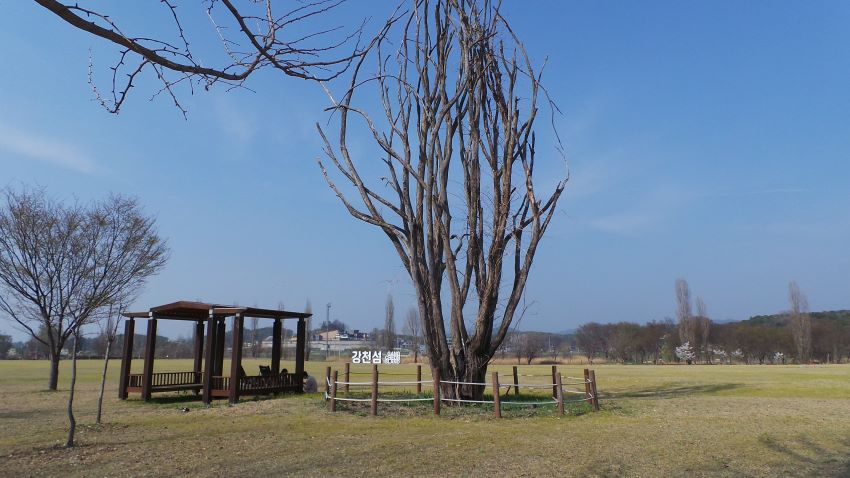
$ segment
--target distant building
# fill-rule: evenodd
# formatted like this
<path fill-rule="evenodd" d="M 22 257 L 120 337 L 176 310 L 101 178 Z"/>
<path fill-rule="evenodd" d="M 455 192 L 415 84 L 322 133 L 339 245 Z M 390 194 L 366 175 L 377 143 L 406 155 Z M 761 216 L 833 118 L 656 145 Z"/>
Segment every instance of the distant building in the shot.
<path fill-rule="evenodd" d="M 318 335 L 318 341 L 335 341 L 340 340 L 340 334 L 338 330 L 329 330 L 331 331 L 320 332 Z"/>

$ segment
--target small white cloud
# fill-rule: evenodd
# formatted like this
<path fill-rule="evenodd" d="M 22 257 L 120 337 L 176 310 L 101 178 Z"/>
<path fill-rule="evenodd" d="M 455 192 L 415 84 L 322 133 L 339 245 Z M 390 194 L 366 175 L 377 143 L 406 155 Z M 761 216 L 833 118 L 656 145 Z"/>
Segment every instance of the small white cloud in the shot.
<path fill-rule="evenodd" d="M 15 155 L 46 162 L 63 168 L 87 174 L 93 174 L 96 168 L 93 160 L 90 156 L 73 145 L 53 138 L 38 136 L 0 126 L 0 150 Z"/>

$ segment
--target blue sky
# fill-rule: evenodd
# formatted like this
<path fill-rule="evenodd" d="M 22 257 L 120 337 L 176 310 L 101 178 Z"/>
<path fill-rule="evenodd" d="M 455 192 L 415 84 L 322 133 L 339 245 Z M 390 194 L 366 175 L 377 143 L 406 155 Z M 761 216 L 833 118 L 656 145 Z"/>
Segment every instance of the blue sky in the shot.
<path fill-rule="evenodd" d="M 553 226 L 541 245 L 526 295 L 536 303 L 522 325 L 523 329 L 566 330 L 588 321 L 645 321 L 674 315 L 674 279 L 684 276 L 718 321 L 784 310 L 788 280 L 797 280 L 814 310 L 850 308 L 850 4 L 843 2 L 507 2 L 506 14 L 538 64 L 548 57 L 545 80 L 564 114 L 555 120 L 565 144 L 572 175 Z M 180 299 L 193 299 L 302 309 L 308 297 L 322 320 L 326 302 L 332 302 L 331 316 L 367 330 L 382 323 L 385 295 L 393 292 L 400 316 L 414 301 L 403 269 L 382 233 L 351 218 L 326 186 L 314 161 L 322 153 L 313 123 L 326 120 L 327 97 L 316 85 L 265 72 L 247 83 L 256 92 L 215 90 L 180 96 L 190 113 L 187 122 L 164 96 L 149 101 L 152 83 L 141 83 L 119 116 L 107 114 L 97 103 L 86 81 L 90 54 L 100 75 L 113 63 L 115 49 L 70 27 L 32 3 L 5 1 L 0 6 L 0 184 L 40 184 L 59 198 L 97 199 L 112 191 L 138 196 L 171 244 L 172 258 L 167 268 L 152 281 L 136 305 L 140 308 Z M 159 25 L 149 11 L 112 11 L 124 25 Z M 196 54 L 214 59 L 219 52 L 200 35 Z M 385 5 L 375 2 L 362 9 L 380 18 Z M 201 14 L 189 30 L 210 33 Z M 168 335 L 190 334 L 177 324 L 162 328 Z M 184 12 L 200 11 L 195 2 L 185 2 Z M 19 336 L 7 323 L 0 330 Z"/>

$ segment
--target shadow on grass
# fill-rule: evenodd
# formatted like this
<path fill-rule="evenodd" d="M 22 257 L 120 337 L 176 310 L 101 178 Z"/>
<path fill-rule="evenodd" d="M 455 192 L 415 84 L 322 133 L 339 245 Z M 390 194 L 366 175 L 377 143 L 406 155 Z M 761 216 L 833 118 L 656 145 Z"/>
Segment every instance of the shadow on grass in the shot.
<path fill-rule="evenodd" d="M 180 394 L 156 395 L 152 396 L 151 399 L 146 402 L 139 399 L 135 400 L 128 400 L 128 403 L 134 403 L 140 406 L 147 406 L 151 405 L 158 406 L 183 405 L 193 408 L 198 408 L 205 407 L 200 394 L 196 395 L 192 393 L 178 393 Z M 298 396 L 298 394 L 286 392 L 288 393 L 271 394 L 254 396 L 255 395 L 242 395 L 240 398 L 240 403 L 255 401 L 261 401 Z M 228 403 L 228 397 L 214 397 L 213 405 L 225 403 L 224 404 Z"/>
<path fill-rule="evenodd" d="M 152 396 L 150 400 L 146 402 L 139 400 L 137 404 L 144 405 L 150 404 L 157 405 L 169 405 L 182 404 L 203 406 L 200 395 L 188 394 L 181 394 L 179 395 L 168 395 Z"/>
<path fill-rule="evenodd" d="M 812 441 L 809 437 L 799 436 L 793 439 L 793 448 L 787 444 L 781 442 L 774 437 L 764 434 L 759 437 L 759 442 L 769 449 L 773 451 L 786 456 L 805 467 L 804 472 L 809 476 L 838 477 L 845 477 L 850 476 L 850 439 L 845 439 L 839 443 L 839 450 L 830 450 Z"/>
<path fill-rule="evenodd" d="M 721 383 L 715 384 L 680 386 L 669 384 L 663 385 L 656 388 L 650 388 L 635 390 L 631 390 L 620 392 L 600 392 L 600 398 L 673 398 L 692 395 L 707 394 L 711 394 L 741 388 L 745 385 L 737 383 Z"/>
<path fill-rule="evenodd" d="M 36 410 L 21 410 L 19 411 L 0 411 L 0 420 L 7 419 L 28 419 L 37 418 L 43 414 L 43 412 Z"/>

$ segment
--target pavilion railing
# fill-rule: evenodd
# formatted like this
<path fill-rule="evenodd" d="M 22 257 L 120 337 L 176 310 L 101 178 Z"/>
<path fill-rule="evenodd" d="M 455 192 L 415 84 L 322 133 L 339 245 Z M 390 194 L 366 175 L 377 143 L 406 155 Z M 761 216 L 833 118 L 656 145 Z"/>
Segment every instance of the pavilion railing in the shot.
<path fill-rule="evenodd" d="M 255 376 L 246 376 L 241 378 L 240 383 L 240 387 L 241 391 L 246 393 L 268 391 L 285 391 L 290 390 L 295 391 L 297 383 L 293 374 L 287 374 L 283 375 Z"/>
<path fill-rule="evenodd" d="M 298 383 L 293 374 L 280 374 L 282 375 L 258 376 L 243 376 L 240 380 L 240 390 L 244 393 L 269 393 L 291 391 L 299 391 Z M 151 389 L 196 385 L 200 386 L 202 382 L 202 372 L 165 372 L 152 374 L 151 381 Z M 229 390 L 231 377 L 227 376 L 212 376 L 211 385 L 212 390 Z M 143 374 L 130 374 L 129 379 L 129 388 L 141 388 L 143 384 Z"/>
<path fill-rule="evenodd" d="M 173 372 L 153 373 L 151 379 L 151 385 L 153 388 L 175 386 L 201 384 L 201 372 L 189 371 L 191 372 Z M 131 374 L 129 378 L 129 387 L 142 387 L 143 381 L 143 374 Z"/>
<path fill-rule="evenodd" d="M 230 377 L 222 376 L 212 376 L 211 379 L 211 388 L 214 390 L 228 390 L 230 385 Z"/>

